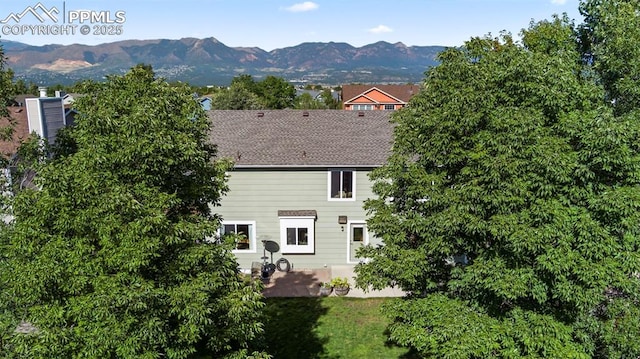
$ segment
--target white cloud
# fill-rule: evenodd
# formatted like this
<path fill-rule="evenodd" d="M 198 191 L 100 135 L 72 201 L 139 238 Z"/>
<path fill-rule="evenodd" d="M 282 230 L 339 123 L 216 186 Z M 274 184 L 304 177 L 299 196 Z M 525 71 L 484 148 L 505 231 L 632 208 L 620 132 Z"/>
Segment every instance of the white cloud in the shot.
<path fill-rule="evenodd" d="M 319 5 L 315 3 L 310 1 L 305 1 L 307 2 L 299 3 L 295 4 L 289 7 L 285 8 L 286 11 L 293 12 L 303 12 L 315 10 L 319 7 Z"/>
<path fill-rule="evenodd" d="M 552 5 L 553 4 L 560 5 L 564 5 L 567 1 L 568 0 L 551 0 Z"/>
<path fill-rule="evenodd" d="M 385 33 L 389 33 L 394 31 L 389 27 L 384 25 L 378 25 L 377 27 L 369 29 L 368 32 L 376 34 Z"/>

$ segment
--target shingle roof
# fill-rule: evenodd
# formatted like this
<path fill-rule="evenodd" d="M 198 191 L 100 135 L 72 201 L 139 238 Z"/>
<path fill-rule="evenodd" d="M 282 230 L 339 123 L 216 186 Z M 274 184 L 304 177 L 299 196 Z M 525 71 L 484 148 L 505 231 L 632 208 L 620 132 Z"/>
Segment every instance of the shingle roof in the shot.
<path fill-rule="evenodd" d="M 22 141 L 27 139 L 29 135 L 29 128 L 26 107 L 9 106 L 7 109 L 10 115 L 15 123 L 13 136 L 11 141 L 0 141 L 0 155 L 6 158 L 9 158 L 16 153 L 18 148 Z M 9 122 L 7 118 L 0 118 L 0 128 L 9 125 Z"/>
<path fill-rule="evenodd" d="M 368 85 L 342 85 L 342 101 L 347 101 L 373 88 L 376 88 L 404 102 L 408 102 L 413 96 L 419 92 L 421 86 L 415 85 L 381 85 L 370 84 Z"/>
<path fill-rule="evenodd" d="M 313 167 L 376 167 L 385 163 L 390 153 L 393 129 L 390 120 L 391 111 L 301 110 L 213 110 L 208 111 L 213 127 L 210 137 L 211 142 L 218 145 L 218 157 L 229 157 L 234 160 L 237 168 L 248 167 L 308 166 Z"/>

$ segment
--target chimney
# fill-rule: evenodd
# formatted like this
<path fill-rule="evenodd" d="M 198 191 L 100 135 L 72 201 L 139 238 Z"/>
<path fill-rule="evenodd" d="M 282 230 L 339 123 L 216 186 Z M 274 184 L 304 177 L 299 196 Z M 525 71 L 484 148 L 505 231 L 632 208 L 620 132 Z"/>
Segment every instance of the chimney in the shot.
<path fill-rule="evenodd" d="M 47 87 L 43 86 L 39 86 L 41 87 L 38 87 L 39 95 L 40 98 L 46 98 L 47 96 Z"/>

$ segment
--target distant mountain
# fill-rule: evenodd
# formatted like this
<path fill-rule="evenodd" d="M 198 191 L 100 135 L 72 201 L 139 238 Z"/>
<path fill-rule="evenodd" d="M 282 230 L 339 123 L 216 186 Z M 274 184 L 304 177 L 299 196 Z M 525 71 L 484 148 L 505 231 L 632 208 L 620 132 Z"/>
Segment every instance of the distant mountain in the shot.
<path fill-rule="evenodd" d="M 227 85 L 234 76 L 243 73 L 250 74 L 257 79 L 269 75 L 279 76 L 293 82 L 334 85 L 349 83 L 419 83 L 424 77 L 424 73 L 428 68 L 437 64 L 436 55 L 445 48 L 441 46 L 407 46 L 401 43 L 379 42 L 361 47 L 354 47 L 346 43 L 303 43 L 296 46 L 273 50 L 269 52 L 256 47 L 229 47 L 211 37 L 206 39 L 186 38 L 178 40 L 127 40 L 92 46 L 75 44 L 65 45 L 32 46 L 0 39 L 8 60 L 8 67 L 14 70 L 16 77 L 40 84 L 70 84 L 83 79 L 102 79 L 105 75 L 122 73 L 139 63 L 151 64 L 156 73 L 170 81 L 181 81 L 196 85 Z"/>
<path fill-rule="evenodd" d="M 2 45 L 4 50 L 19 50 L 24 48 L 29 46 L 31 46 L 26 44 L 18 42 L 5 40 L 1 40 L 0 42 Z"/>

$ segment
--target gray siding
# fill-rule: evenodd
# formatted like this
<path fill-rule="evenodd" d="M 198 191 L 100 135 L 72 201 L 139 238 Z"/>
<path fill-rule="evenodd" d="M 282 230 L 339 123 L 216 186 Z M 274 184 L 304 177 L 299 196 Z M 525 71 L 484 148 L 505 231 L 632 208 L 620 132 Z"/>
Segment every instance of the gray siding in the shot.
<path fill-rule="evenodd" d="M 58 130 L 65 126 L 65 113 L 61 98 L 30 98 L 26 100 L 29 127 L 29 131 L 37 133 L 41 137 L 48 140 L 49 144 L 54 144 Z"/>
<path fill-rule="evenodd" d="M 328 169 L 304 170 L 235 170 L 229 174 L 229 193 L 222 199 L 220 207 L 213 208 L 214 212 L 220 213 L 225 221 L 256 221 L 256 251 L 252 253 L 235 253 L 242 269 L 250 268 L 252 262 L 259 261 L 263 251 L 261 240 L 271 240 L 280 243 L 280 220 L 278 216 L 278 210 L 315 210 L 317 214 L 315 225 L 315 249 L 313 254 L 290 254 L 274 253 L 274 262 L 283 257 L 287 258 L 295 269 L 321 268 L 325 266 L 348 264 L 348 226 L 338 224 L 338 216 L 347 216 L 349 221 L 365 221 L 366 217 L 363 207 L 364 200 L 373 196 L 367 170 L 355 170 L 356 193 L 354 201 L 328 201 Z"/>
<path fill-rule="evenodd" d="M 49 144 L 54 144 L 58 130 L 59 130 L 65 126 L 64 109 L 61 98 L 53 98 L 51 99 L 41 99 L 42 113 L 44 117 L 45 129 L 45 135 Z"/>

